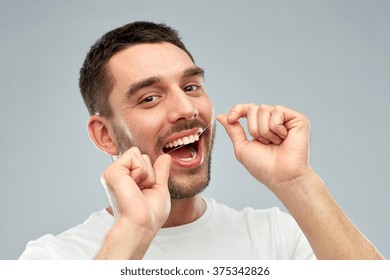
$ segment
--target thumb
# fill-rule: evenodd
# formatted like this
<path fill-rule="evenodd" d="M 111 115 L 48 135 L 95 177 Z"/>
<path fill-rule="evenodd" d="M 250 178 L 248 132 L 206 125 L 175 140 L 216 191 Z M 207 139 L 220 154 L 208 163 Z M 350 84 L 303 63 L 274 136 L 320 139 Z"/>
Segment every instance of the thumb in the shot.
<path fill-rule="evenodd" d="M 170 170 L 171 160 L 171 156 L 167 154 L 163 154 L 157 158 L 153 166 L 153 167 L 155 174 L 156 181 L 155 182 L 155 186 L 162 187 L 166 187 L 168 183 L 168 181 Z"/>
<path fill-rule="evenodd" d="M 237 159 L 239 159 L 239 152 L 244 144 L 248 142 L 248 140 L 244 129 L 241 124 L 237 121 L 233 122 L 229 122 L 228 120 L 228 116 L 225 114 L 221 114 L 217 116 L 217 119 L 222 125 L 225 129 L 233 144 L 235 152 Z"/>

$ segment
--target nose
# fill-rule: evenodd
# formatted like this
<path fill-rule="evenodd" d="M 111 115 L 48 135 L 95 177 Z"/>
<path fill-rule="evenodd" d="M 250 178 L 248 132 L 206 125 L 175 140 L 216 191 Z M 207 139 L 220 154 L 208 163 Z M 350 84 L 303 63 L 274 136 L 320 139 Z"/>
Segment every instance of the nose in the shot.
<path fill-rule="evenodd" d="M 168 115 L 169 121 L 173 123 L 181 119 L 189 120 L 198 117 L 199 112 L 193 101 L 191 97 L 187 95 L 184 91 L 179 88 L 170 92 L 169 101 L 169 108 Z"/>

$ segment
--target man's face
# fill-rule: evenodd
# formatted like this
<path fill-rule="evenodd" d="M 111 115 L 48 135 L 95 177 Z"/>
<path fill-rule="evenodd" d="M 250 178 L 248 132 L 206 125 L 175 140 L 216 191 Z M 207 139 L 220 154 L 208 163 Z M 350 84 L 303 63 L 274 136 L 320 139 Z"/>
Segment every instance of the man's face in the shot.
<path fill-rule="evenodd" d="M 113 111 L 112 124 L 116 143 L 121 154 L 133 146 L 137 146 L 143 153 L 148 154 L 153 163 L 160 154 L 171 152 L 172 160 L 169 185 L 172 198 L 188 198 L 200 192 L 207 186 L 209 179 L 211 152 L 215 129 L 214 123 L 198 138 L 198 133 L 214 119 L 213 107 L 203 85 L 203 71 L 196 66 L 185 52 L 172 44 L 166 43 L 157 43 L 155 44 L 141 44 L 130 47 L 114 55 L 109 61 L 109 65 L 115 84 L 109 98 L 109 103 Z M 176 145 L 192 142 L 182 148 L 172 151 Z"/>

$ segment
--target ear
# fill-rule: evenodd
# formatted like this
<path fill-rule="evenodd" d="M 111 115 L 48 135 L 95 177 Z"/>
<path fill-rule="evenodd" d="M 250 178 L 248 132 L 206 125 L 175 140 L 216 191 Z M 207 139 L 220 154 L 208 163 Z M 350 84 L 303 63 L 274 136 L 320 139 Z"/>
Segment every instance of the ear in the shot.
<path fill-rule="evenodd" d="M 119 154 L 119 150 L 114 140 L 113 134 L 110 123 L 107 119 L 101 116 L 96 115 L 92 115 L 88 122 L 88 130 L 90 137 L 96 146 L 96 147 L 105 152 L 113 156 L 117 155 Z"/>

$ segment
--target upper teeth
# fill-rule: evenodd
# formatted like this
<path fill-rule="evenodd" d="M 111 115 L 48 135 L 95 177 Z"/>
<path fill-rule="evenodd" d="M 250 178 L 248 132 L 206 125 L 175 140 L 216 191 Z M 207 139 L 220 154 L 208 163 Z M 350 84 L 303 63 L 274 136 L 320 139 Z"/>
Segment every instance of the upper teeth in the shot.
<path fill-rule="evenodd" d="M 199 136 L 203 129 L 199 128 L 198 132 L 192 135 L 177 139 L 171 142 L 167 143 L 164 147 L 165 148 L 172 148 L 177 147 L 183 145 L 185 145 L 199 141 Z"/>

